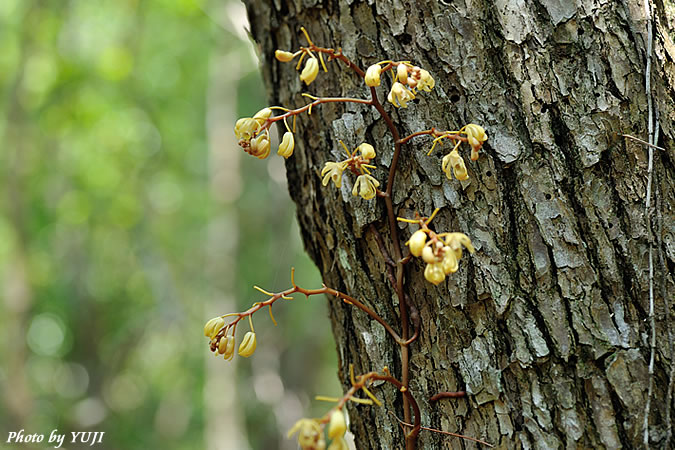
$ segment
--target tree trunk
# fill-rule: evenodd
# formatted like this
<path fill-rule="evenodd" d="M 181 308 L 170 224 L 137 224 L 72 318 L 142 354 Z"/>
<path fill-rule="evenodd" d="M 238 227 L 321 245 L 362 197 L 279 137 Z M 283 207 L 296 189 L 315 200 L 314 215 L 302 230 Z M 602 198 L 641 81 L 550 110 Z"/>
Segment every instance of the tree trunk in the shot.
<path fill-rule="evenodd" d="M 424 280 L 422 260 L 416 259 L 405 266 L 405 288 L 422 316 L 421 337 L 410 346 L 410 390 L 420 404 L 423 425 L 485 439 L 500 448 L 643 448 L 645 408 L 649 400 L 649 445 L 657 449 L 672 445 L 673 332 L 668 329 L 673 317 L 675 251 L 674 172 L 675 58 L 673 6 L 656 1 L 650 81 L 662 150 L 653 150 L 650 217 L 645 214 L 649 147 L 621 134 L 648 140 L 649 108 L 645 88 L 648 35 L 643 1 L 492 0 L 476 2 L 394 0 L 373 2 L 247 0 L 253 36 L 259 45 L 270 104 L 296 108 L 308 102 L 301 95 L 369 97 L 369 91 L 352 71 L 336 61 L 307 89 L 292 65 L 274 60 L 275 48 L 293 51 L 307 44 L 299 30 L 304 25 L 317 46 L 339 48 L 363 69 L 380 60 L 408 60 L 432 72 L 437 86 L 403 110 L 385 104 L 403 135 L 434 127 L 451 130 L 471 122 L 484 126 L 489 137 L 477 162 L 467 162 L 470 178 L 462 182 L 446 179 L 439 165 L 445 149 L 426 156 L 432 140 L 423 136 L 403 145 L 392 199 L 397 216 L 410 218 L 442 208 L 433 225 L 436 231 L 461 231 L 470 236 L 477 253 L 460 261 L 460 270 L 436 287 Z M 362 300 L 398 330 L 398 299 L 389 282 L 371 224 L 390 242 L 384 202 L 353 197 L 348 175 L 341 190 L 322 186 L 318 174 L 325 162 L 340 157 L 339 138 L 350 148 L 367 141 L 379 151 L 373 175 L 384 184 L 393 153 L 393 139 L 375 109 L 359 104 L 326 104 L 298 117 L 295 154 L 287 162 L 288 180 L 307 250 L 320 269 L 326 284 Z M 401 376 L 400 348 L 377 322 L 351 306 L 331 300 L 331 319 L 339 353 L 341 381 L 349 387 L 348 364 L 354 364 L 357 373 L 389 367 L 395 376 Z M 403 448 L 404 436 L 388 409 L 403 417 L 401 396 L 385 385 L 377 390 L 385 408 L 349 404 L 349 415 L 358 448 Z M 478 444 L 422 431 L 417 448 L 475 448 Z M 651 341 L 649 247 L 652 242 L 655 349 L 652 394 L 648 396 Z M 428 398 L 438 392 L 466 390 L 467 398 L 429 403 Z M 405 225 L 399 231 L 401 245 L 417 227 Z M 380 102 L 386 102 L 387 85 L 378 90 Z"/>

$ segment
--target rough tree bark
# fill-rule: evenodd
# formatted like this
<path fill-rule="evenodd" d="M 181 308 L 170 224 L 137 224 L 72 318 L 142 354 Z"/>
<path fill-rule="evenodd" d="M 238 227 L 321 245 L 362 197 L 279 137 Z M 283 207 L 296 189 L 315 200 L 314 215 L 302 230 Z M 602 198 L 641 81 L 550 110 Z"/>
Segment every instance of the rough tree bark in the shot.
<path fill-rule="evenodd" d="M 504 448 L 642 448 L 644 411 L 648 397 L 650 346 L 648 247 L 653 241 L 656 342 L 653 391 L 649 415 L 649 442 L 655 449 L 673 445 L 673 361 L 672 334 L 675 249 L 675 161 L 675 77 L 672 5 L 653 2 L 655 13 L 651 86 L 663 150 L 654 151 L 651 228 L 645 216 L 648 148 L 620 134 L 648 139 L 648 103 L 645 91 L 647 24 L 643 1 L 561 0 L 412 1 L 280 1 L 247 0 L 252 33 L 261 48 L 262 69 L 272 103 L 296 108 L 306 103 L 299 92 L 330 96 L 349 95 L 368 98 L 368 91 L 349 69 L 335 62 L 308 88 L 301 84 L 293 65 L 276 62 L 274 49 L 294 50 L 306 43 L 298 29 L 304 25 L 317 45 L 339 48 L 363 68 L 382 59 L 410 60 L 433 73 L 437 87 L 404 110 L 391 112 L 403 135 L 435 126 L 447 130 L 471 122 L 483 125 L 490 136 L 478 162 L 468 162 L 469 181 L 446 180 L 440 168 L 441 151 L 426 157 L 431 139 L 421 137 L 404 146 L 394 191 L 394 203 L 398 216 L 429 215 L 437 206 L 442 209 L 434 224 L 436 231 L 463 231 L 470 236 L 478 252 L 460 262 L 460 270 L 437 288 L 424 280 L 421 260 L 406 265 L 405 286 L 422 317 L 421 337 L 411 346 L 411 390 L 421 404 L 423 425 L 482 438 Z M 374 224 L 387 240 L 389 235 L 382 201 L 366 201 L 352 196 L 347 176 L 341 190 L 322 186 L 318 173 L 325 162 L 340 156 L 339 138 L 351 148 L 366 140 L 378 150 L 376 177 L 383 181 L 393 152 L 392 138 L 373 108 L 353 105 L 323 105 L 298 118 L 295 155 L 287 161 L 288 179 L 307 250 L 320 269 L 327 284 L 362 299 L 398 329 L 398 301 L 384 274 L 386 270 L 369 224 Z M 348 363 L 363 372 L 389 366 L 395 375 L 400 372 L 399 348 L 379 325 L 356 309 L 331 301 L 331 319 L 339 354 L 341 380 L 348 386 Z M 403 436 L 393 418 L 378 407 L 350 406 L 349 413 L 358 448 L 402 448 Z M 418 448 L 476 448 L 474 444 L 423 431 Z M 430 404 L 427 399 L 437 391 L 467 390 L 469 398 Z M 402 418 L 401 399 L 392 388 L 378 389 L 388 408 Z M 416 228 L 402 225 L 399 239 L 404 242 Z M 386 87 L 380 91 L 380 101 L 386 101 Z"/>

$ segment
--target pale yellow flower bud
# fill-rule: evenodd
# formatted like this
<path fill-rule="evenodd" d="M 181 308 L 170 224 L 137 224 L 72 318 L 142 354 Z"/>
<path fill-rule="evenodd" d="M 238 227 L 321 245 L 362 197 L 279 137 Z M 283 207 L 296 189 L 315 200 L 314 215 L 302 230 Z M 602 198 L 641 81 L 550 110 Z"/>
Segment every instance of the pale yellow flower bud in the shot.
<path fill-rule="evenodd" d="M 468 179 L 468 173 L 463 159 L 456 150 L 453 150 L 443 158 L 442 163 L 442 169 L 445 173 L 448 179 L 452 179 L 451 173 L 451 169 L 457 179 L 461 181 Z"/>
<path fill-rule="evenodd" d="M 407 107 L 407 103 L 415 98 L 414 94 L 402 84 L 398 82 L 396 82 L 393 84 L 387 99 L 391 103 L 396 107 Z"/>
<path fill-rule="evenodd" d="M 363 199 L 368 200 L 374 198 L 377 194 L 377 187 L 379 186 L 379 182 L 373 177 L 367 174 L 363 174 L 358 176 L 355 182 L 351 193 L 355 196 L 360 195 Z"/>
<path fill-rule="evenodd" d="M 418 230 L 412 235 L 408 242 L 409 249 L 412 255 L 418 257 L 422 256 L 422 252 L 427 238 L 427 234 L 422 230 Z"/>
<path fill-rule="evenodd" d="M 286 51 L 281 50 L 277 50 L 276 49 L 275 54 L 276 59 L 282 62 L 289 62 L 293 60 L 295 56 L 293 53 Z"/>
<path fill-rule="evenodd" d="M 272 114 L 272 110 L 269 108 L 264 108 L 259 111 L 253 116 L 253 120 L 254 118 L 261 127 L 264 124 L 266 120 L 270 118 Z"/>
<path fill-rule="evenodd" d="M 216 317 L 211 319 L 205 324 L 204 331 L 204 335 L 212 340 L 222 328 L 225 324 L 225 320 L 221 317 Z"/>
<path fill-rule="evenodd" d="M 439 284 L 445 280 L 445 274 L 443 270 L 442 263 L 435 263 L 433 264 L 428 264 L 425 269 L 424 273 L 425 279 L 435 285 Z"/>
<path fill-rule="evenodd" d="M 318 74 L 319 70 L 319 63 L 317 58 L 311 57 L 306 61 L 305 66 L 300 76 L 301 81 L 305 82 L 307 86 L 312 83 L 316 78 Z"/>
<path fill-rule="evenodd" d="M 474 124 L 469 124 L 464 127 L 465 133 L 472 148 L 472 155 L 471 159 L 474 160 L 474 152 L 476 153 L 475 157 L 478 157 L 477 153 L 487 139 L 487 135 L 485 131 L 481 126 Z"/>
<path fill-rule="evenodd" d="M 397 69 L 396 76 L 399 82 L 403 84 L 406 84 L 408 80 L 408 68 L 405 64 L 401 63 L 397 65 Z"/>
<path fill-rule="evenodd" d="M 367 86 L 374 87 L 379 86 L 381 81 L 380 79 L 381 73 L 381 67 L 379 64 L 375 64 L 368 67 L 365 76 L 365 82 Z"/>
<path fill-rule="evenodd" d="M 271 145 L 268 137 L 266 134 L 262 134 L 259 136 L 251 140 L 250 150 L 250 154 L 260 159 L 264 159 L 269 156 L 270 152 Z"/>
<path fill-rule="evenodd" d="M 327 186 L 328 182 L 332 180 L 336 187 L 339 188 L 341 187 L 341 183 L 343 172 L 346 167 L 346 164 L 342 162 L 326 162 L 325 166 L 322 170 L 321 175 L 323 177 L 322 182 L 323 186 Z"/>
<path fill-rule="evenodd" d="M 430 92 L 435 85 L 435 81 L 428 71 L 421 69 L 420 72 L 420 78 L 417 86 L 419 90 Z"/>
<path fill-rule="evenodd" d="M 331 415 L 327 433 L 330 439 L 335 439 L 341 437 L 345 434 L 347 428 L 345 418 L 343 412 L 340 410 L 335 410 Z"/>
<path fill-rule="evenodd" d="M 293 154 L 294 146 L 294 135 L 288 130 L 283 136 L 282 141 L 280 145 L 277 153 L 285 158 L 289 157 Z"/>
<path fill-rule="evenodd" d="M 238 350 L 238 354 L 244 357 L 250 357 L 254 353 L 257 344 L 256 340 L 256 336 L 254 332 L 250 331 L 245 334 L 245 335 L 240 345 Z"/>
<path fill-rule="evenodd" d="M 461 252 L 461 247 L 462 245 L 469 250 L 470 253 L 474 253 L 475 250 L 472 244 L 470 238 L 466 234 L 458 232 L 454 232 L 447 235 L 445 239 L 446 244 L 456 251 L 458 248 Z M 459 252 L 460 258 L 461 254 Z"/>
<path fill-rule="evenodd" d="M 443 255 L 442 266 L 443 270 L 446 275 L 452 273 L 456 272 L 458 269 L 458 259 L 454 250 L 448 246 L 443 248 Z"/>
<path fill-rule="evenodd" d="M 358 151 L 360 151 L 361 155 L 364 159 L 371 159 L 375 158 L 376 154 L 373 146 L 367 143 L 361 143 L 357 148 Z"/>
<path fill-rule="evenodd" d="M 231 360 L 234 355 L 235 345 L 235 341 L 234 336 L 230 335 L 221 338 L 218 349 L 220 354 L 223 354 L 225 360 Z"/>
<path fill-rule="evenodd" d="M 257 130 L 259 126 L 258 122 L 252 118 L 242 118 L 236 122 L 234 131 L 238 139 L 250 140 Z"/>
<path fill-rule="evenodd" d="M 422 259 L 427 263 L 432 264 L 438 262 L 438 259 L 435 254 L 431 246 L 429 245 L 425 245 L 422 251 Z"/>

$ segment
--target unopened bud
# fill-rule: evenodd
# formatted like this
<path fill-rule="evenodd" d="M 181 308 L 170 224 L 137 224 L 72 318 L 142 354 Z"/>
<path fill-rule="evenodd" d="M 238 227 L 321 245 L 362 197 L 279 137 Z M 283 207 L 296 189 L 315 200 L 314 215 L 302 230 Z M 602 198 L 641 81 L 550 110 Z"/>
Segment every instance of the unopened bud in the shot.
<path fill-rule="evenodd" d="M 408 242 L 409 249 L 412 255 L 418 257 L 422 256 L 422 252 L 427 238 L 427 234 L 422 230 L 418 230 L 413 234 Z"/>
<path fill-rule="evenodd" d="M 204 328 L 204 335 L 209 338 L 213 339 L 220 330 L 225 324 L 225 320 L 221 317 L 216 317 L 209 320 L 206 324 Z"/>
<path fill-rule="evenodd" d="M 445 274 L 442 267 L 442 263 L 435 263 L 433 264 L 428 264 L 425 269 L 424 273 L 425 279 L 435 285 L 439 284 L 445 280 Z"/>
<path fill-rule="evenodd" d="M 331 415 L 327 433 L 330 439 L 335 439 L 341 437 L 345 434 L 347 428 L 345 418 L 343 412 L 340 410 L 335 410 Z"/>
<path fill-rule="evenodd" d="M 275 54 L 276 59 L 282 62 L 289 62 L 294 59 L 295 55 L 293 53 L 286 51 L 281 50 L 277 50 L 276 49 Z"/>
<path fill-rule="evenodd" d="M 375 87 L 380 85 L 381 67 L 379 64 L 375 64 L 368 67 L 365 76 L 365 82 L 367 86 L 371 87 Z"/>
<path fill-rule="evenodd" d="M 407 83 L 408 77 L 408 68 L 404 63 L 400 63 L 397 67 L 397 77 L 399 82 L 403 84 Z"/>
<path fill-rule="evenodd" d="M 254 332 L 250 331 L 245 334 L 245 335 L 240 345 L 238 350 L 238 354 L 244 357 L 250 357 L 254 353 L 257 344 L 256 340 L 256 336 Z"/>

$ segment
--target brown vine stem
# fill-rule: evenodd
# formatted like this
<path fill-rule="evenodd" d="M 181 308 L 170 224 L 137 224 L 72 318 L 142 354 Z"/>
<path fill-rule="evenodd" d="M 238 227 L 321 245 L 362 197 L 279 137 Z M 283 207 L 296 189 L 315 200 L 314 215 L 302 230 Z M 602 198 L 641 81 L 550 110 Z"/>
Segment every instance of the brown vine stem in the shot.
<path fill-rule="evenodd" d="M 466 392 L 462 391 L 459 391 L 455 392 L 440 392 L 429 398 L 429 402 L 434 402 L 438 401 L 442 399 L 451 398 L 462 398 L 466 396 Z"/>
<path fill-rule="evenodd" d="M 403 287 L 404 281 L 404 274 L 401 249 L 398 234 L 398 229 L 392 199 L 393 186 L 401 148 L 400 136 L 392 120 L 379 101 L 374 87 L 370 87 L 371 93 L 371 99 L 368 103 L 372 105 L 381 115 L 392 135 L 395 146 L 394 152 L 389 170 L 388 179 L 384 197 L 386 206 L 396 268 L 395 285 L 393 286 L 399 300 L 399 310 L 401 325 L 401 340 L 397 340 L 401 348 L 401 383 L 407 387 L 409 383 L 409 343 L 415 339 L 410 340 L 409 333 L 407 304 Z M 360 77 L 365 79 L 365 72 L 342 54 L 341 50 L 336 51 L 332 49 L 324 48 L 310 44 L 308 49 L 329 55 L 329 60 L 336 59 L 340 60 L 353 70 Z M 403 397 L 404 419 L 409 423 L 411 416 L 411 403 L 407 395 Z M 417 433 L 409 433 L 406 437 L 406 450 L 414 450 Z"/>
<path fill-rule="evenodd" d="M 435 128 L 432 128 L 428 130 L 419 131 L 411 134 L 403 138 L 398 141 L 400 144 L 404 144 L 415 137 L 426 135 L 430 135 L 436 137 L 444 136 L 452 140 L 467 142 L 468 138 L 462 136 L 455 132 L 447 131 L 442 131 Z"/>
<path fill-rule="evenodd" d="M 329 61 L 336 59 L 340 60 L 344 63 L 355 72 L 362 78 L 365 78 L 365 72 L 345 56 L 342 53 L 341 49 L 336 50 L 331 48 L 325 48 L 317 46 L 313 44 L 306 48 L 310 50 L 329 55 Z M 301 46 L 301 50 L 303 49 Z"/>
<path fill-rule="evenodd" d="M 392 195 L 398 161 L 401 150 L 400 136 L 392 120 L 378 100 L 375 88 L 371 87 L 371 103 L 381 115 L 392 135 L 395 145 L 394 151 L 387 181 L 385 203 L 387 211 L 394 256 L 396 263 L 396 283 L 394 287 L 399 300 L 399 310 L 401 325 L 401 332 L 404 342 L 409 339 L 408 315 L 407 304 L 403 287 L 404 279 L 404 267 L 401 261 L 402 255 L 398 233 L 398 228 L 393 205 Z M 409 383 L 409 345 L 401 345 L 402 384 L 407 387 Z M 406 449 L 411 450 L 415 448 L 415 441 L 417 434 L 409 433 L 406 437 Z M 403 408 L 405 421 L 410 423 L 410 402 L 404 396 Z"/>
<path fill-rule="evenodd" d="M 322 423 L 326 423 L 329 419 L 333 411 L 342 409 L 345 403 L 354 397 L 357 392 L 362 389 L 373 399 L 372 395 L 367 389 L 371 381 L 383 381 L 394 385 L 403 396 L 408 399 L 414 413 L 414 424 L 406 424 L 411 430 L 406 435 L 406 442 L 410 441 L 414 442 L 421 428 L 421 416 L 418 404 L 405 385 L 400 381 L 392 376 L 387 367 L 383 368 L 383 373 L 374 372 L 370 372 L 354 377 L 353 374 L 353 366 L 350 364 L 350 374 L 352 382 L 352 386 L 343 396 L 334 407 L 319 420 Z"/>
<path fill-rule="evenodd" d="M 264 307 L 271 307 L 277 301 L 281 299 L 293 299 L 287 296 L 297 293 L 303 294 L 307 297 L 314 295 L 327 294 L 341 299 L 346 303 L 354 306 L 360 309 L 366 313 L 373 319 L 380 323 L 399 345 L 404 343 L 404 341 L 393 328 L 376 313 L 358 300 L 348 295 L 326 286 L 318 289 L 305 289 L 294 284 L 293 287 L 281 292 L 275 293 L 269 293 L 259 288 L 261 292 L 268 294 L 270 298 L 264 301 L 255 303 L 247 310 L 243 312 L 228 314 L 222 317 L 237 316 L 219 332 L 214 339 L 222 336 L 226 334 L 228 329 L 236 327 L 239 321 L 252 315 Z"/>
<path fill-rule="evenodd" d="M 362 99 L 346 97 L 321 97 L 306 105 L 297 109 L 292 110 L 288 110 L 283 114 L 277 116 L 271 117 L 266 121 L 270 124 L 302 113 L 309 110 L 315 106 L 325 103 L 335 103 L 339 102 L 346 103 L 358 103 L 370 105 L 371 101 L 366 99 Z"/>

